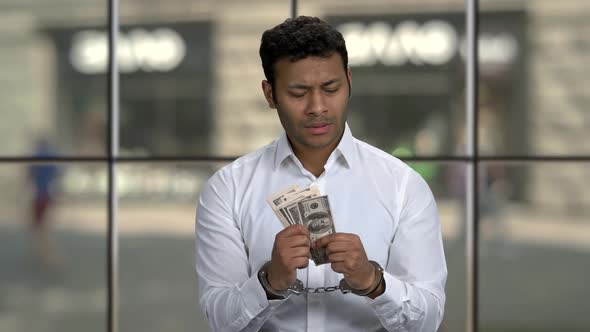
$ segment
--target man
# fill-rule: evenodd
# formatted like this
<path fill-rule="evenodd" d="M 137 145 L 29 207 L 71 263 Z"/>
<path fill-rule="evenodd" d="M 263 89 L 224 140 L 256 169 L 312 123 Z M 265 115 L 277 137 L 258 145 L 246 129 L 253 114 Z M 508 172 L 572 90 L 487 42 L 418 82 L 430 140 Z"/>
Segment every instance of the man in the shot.
<path fill-rule="evenodd" d="M 298 17 L 287 21 L 263 33 L 260 54 L 266 79 L 262 83 L 262 90 L 270 108 L 276 109 L 285 133 L 271 144 L 240 158 L 216 173 L 202 189 L 196 219 L 196 266 L 201 304 L 213 331 L 435 331 L 442 321 L 445 300 L 444 287 L 447 273 L 435 201 L 426 183 L 406 165 L 392 156 L 353 138 L 346 122 L 351 85 L 351 76 L 345 43 L 340 33 L 318 18 Z M 304 188 L 315 184 L 328 197 L 337 232 L 310 244 L 308 229 L 297 224 L 284 228 L 265 201 L 268 196 L 294 184 Z M 308 288 L 338 286 L 341 279 L 354 293 L 330 292 L 293 294 L 287 290 L 299 279 Z M 329 263 L 321 265 L 309 264 L 311 246 L 326 248 Z"/>

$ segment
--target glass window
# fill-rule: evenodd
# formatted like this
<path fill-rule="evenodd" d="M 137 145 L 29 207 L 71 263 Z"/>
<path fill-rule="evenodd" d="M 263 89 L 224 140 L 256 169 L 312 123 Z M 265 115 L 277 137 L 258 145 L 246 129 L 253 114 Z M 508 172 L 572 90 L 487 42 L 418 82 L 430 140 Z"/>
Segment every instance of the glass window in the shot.
<path fill-rule="evenodd" d="M 520 1 L 508 6 L 498 6 L 497 1 L 481 1 L 479 46 L 480 50 L 479 64 L 480 68 L 479 150 L 481 155 L 551 155 L 556 156 L 579 155 L 590 155 L 590 144 L 579 144 L 587 141 L 590 122 L 587 106 L 590 99 L 590 93 L 586 87 L 590 80 L 584 68 L 590 52 L 590 38 L 586 32 L 590 26 L 588 22 L 588 5 L 582 1 L 569 1 L 554 3 L 547 1 Z"/>
<path fill-rule="evenodd" d="M 194 240 L 196 200 L 201 187 L 207 180 L 223 164 L 215 163 L 134 163 L 118 165 L 117 170 L 118 191 L 120 200 L 118 213 L 120 253 L 120 329 L 126 331 L 186 331 L 193 330 L 204 331 L 208 330 L 207 321 L 199 306 L 195 270 Z"/>
<path fill-rule="evenodd" d="M 108 162 L 116 163 L 119 251 L 118 324 L 121 330 L 165 331 L 207 330 L 206 319 L 199 309 L 194 268 L 194 221 L 196 202 L 201 185 L 227 161 L 271 142 L 283 131 L 275 111 L 268 108 L 259 84 L 264 77 L 258 52 L 262 32 L 289 17 L 290 1 L 166 1 L 120 0 L 120 30 L 118 50 L 120 81 L 120 156 L 147 157 L 147 161 L 127 163 L 106 159 L 108 34 L 107 1 L 50 1 L 3 1 L 0 16 L 0 157 L 18 157 L 22 162 L 0 160 L 0 188 L 10 188 L 0 193 L 0 265 L 12 267 L 0 270 L 0 331 L 107 331 L 107 282 L 106 278 Z M 320 2 L 296 1 L 298 14 L 320 16 L 343 32 L 348 48 L 353 81 L 348 120 L 354 136 L 400 158 L 423 158 L 421 162 L 407 162 L 429 183 L 437 200 L 449 273 L 445 317 L 439 331 L 466 331 L 467 310 L 466 221 L 466 169 L 475 163 L 479 170 L 478 321 L 480 331 L 587 331 L 590 325 L 582 300 L 590 296 L 584 288 L 590 241 L 588 188 L 590 144 L 586 144 L 590 123 L 586 110 L 590 95 L 585 67 L 590 43 L 587 5 L 580 0 L 561 2 L 523 0 L 517 2 L 479 1 L 478 153 L 487 158 L 482 162 L 466 157 L 467 128 L 473 124 L 465 122 L 465 0 L 438 2 L 328 0 Z M 73 157 L 74 162 L 35 163 L 39 157 Z M 575 156 L 578 162 L 543 162 L 543 158 Z M 541 156 L 541 160 L 506 163 L 503 156 L 524 158 Z M 77 157 L 104 157 L 104 162 L 89 163 Z M 163 156 L 168 162 L 150 162 Z"/>
<path fill-rule="evenodd" d="M 479 233 L 480 286 L 479 303 L 480 326 L 483 331 L 548 331 L 552 330 L 567 331 L 584 331 L 590 329 L 590 319 L 586 313 L 586 300 L 590 295 L 590 291 L 586 285 L 590 255 L 590 193 L 587 187 L 581 188 L 577 185 L 580 180 L 590 178 L 590 163 L 554 163 L 517 164 L 483 163 L 480 168 Z M 504 176 L 508 172 L 518 172 L 529 179 L 522 198 L 515 197 L 514 183 Z"/>
<path fill-rule="evenodd" d="M 464 126 L 464 95 L 462 91 L 464 83 L 464 55 L 461 49 L 465 35 L 463 3 L 446 7 L 442 6 L 427 11 L 410 4 L 391 4 L 385 8 L 376 4 L 367 8 L 367 4 L 359 2 L 354 6 L 335 9 L 335 5 L 323 8 L 321 15 L 342 33 L 346 41 L 352 75 L 352 93 L 349 105 L 349 123 L 354 134 L 359 138 L 391 154 L 406 157 L 420 156 L 424 157 L 449 156 L 465 153 L 456 149 L 455 138 L 457 131 Z"/>
<path fill-rule="evenodd" d="M 282 130 L 275 112 L 266 105 L 260 85 L 264 77 L 258 53 L 261 35 L 265 30 L 289 16 L 289 2 L 264 1 L 256 3 L 256 10 L 252 10 L 253 4 L 235 1 L 225 2 L 198 1 L 189 3 L 184 1 L 169 2 L 164 6 L 145 6 L 144 1 L 121 0 L 121 19 L 122 31 L 119 43 L 121 83 L 121 155 L 129 156 L 236 156 L 252 151 L 274 139 Z"/>
<path fill-rule="evenodd" d="M 103 332 L 106 328 L 107 292 L 106 287 L 106 201 L 104 193 L 94 193 L 86 189 L 91 186 L 106 187 L 104 179 L 81 178 L 79 174 L 97 174 L 105 169 L 104 165 L 75 163 L 43 164 L 0 164 L 0 187 L 12 189 L 2 190 L 0 202 L 0 266 L 0 306 L 2 310 L 0 317 L 0 330 L 17 332 L 34 331 L 60 332 L 81 331 Z"/>
<path fill-rule="evenodd" d="M 107 89 L 105 72 L 107 60 L 106 37 L 93 35 L 93 39 L 80 33 L 90 24 L 104 30 L 106 9 L 106 2 L 81 2 L 74 6 L 65 1 L 3 1 L 0 16 L 0 115 L 0 156 L 36 156 L 57 155 L 80 156 L 105 156 L 106 103 Z M 39 140 L 51 142 L 50 151 L 39 151 Z M 92 75 L 85 75 L 83 71 L 92 71 Z"/>
<path fill-rule="evenodd" d="M 444 319 L 438 331 L 443 332 L 460 332 L 465 331 L 466 307 L 466 283 L 465 220 L 464 215 L 465 207 L 464 184 L 466 164 L 459 162 L 450 163 L 430 162 L 412 162 L 408 164 L 425 179 L 433 192 L 437 205 L 442 229 L 443 241 L 448 272 L 448 276 L 445 290 L 446 300 Z"/>

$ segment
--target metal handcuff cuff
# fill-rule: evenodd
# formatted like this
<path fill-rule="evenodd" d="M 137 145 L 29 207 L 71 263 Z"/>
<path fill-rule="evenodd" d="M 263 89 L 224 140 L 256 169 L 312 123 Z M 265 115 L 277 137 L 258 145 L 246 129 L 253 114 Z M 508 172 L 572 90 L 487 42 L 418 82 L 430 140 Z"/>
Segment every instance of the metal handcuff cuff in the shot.
<path fill-rule="evenodd" d="M 260 269 L 258 273 L 258 278 L 264 289 L 270 294 L 280 299 L 287 299 L 292 294 L 298 295 L 302 293 L 326 293 L 340 290 L 343 294 L 352 293 L 361 296 L 367 296 L 375 291 L 383 281 L 384 278 L 383 269 L 377 262 L 370 260 L 368 261 L 374 266 L 376 275 L 373 284 L 366 289 L 360 290 L 355 289 L 349 286 L 345 279 L 342 278 L 338 286 L 322 287 L 314 288 L 304 287 L 303 283 L 298 279 L 290 286 L 286 289 L 282 290 L 277 290 L 271 287 L 268 281 L 266 269 L 270 262 L 271 261 L 266 262 Z"/>

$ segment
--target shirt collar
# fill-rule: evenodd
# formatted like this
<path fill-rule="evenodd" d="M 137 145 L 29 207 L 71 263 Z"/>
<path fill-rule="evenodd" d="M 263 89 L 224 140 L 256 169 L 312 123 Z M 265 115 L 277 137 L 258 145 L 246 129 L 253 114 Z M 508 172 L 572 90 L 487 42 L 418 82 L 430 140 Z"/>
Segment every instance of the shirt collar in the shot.
<path fill-rule="evenodd" d="M 343 159 L 349 168 L 353 166 L 352 165 L 354 160 L 354 146 L 353 137 L 350 129 L 347 123 L 345 123 L 345 130 L 341 140 L 335 150 L 335 152 L 337 151 Z"/>
<path fill-rule="evenodd" d="M 275 159 L 274 166 L 276 171 L 284 160 L 291 155 L 294 155 L 291 147 L 288 141 L 287 137 L 286 132 L 283 131 L 276 144 Z"/>
<path fill-rule="evenodd" d="M 342 156 L 343 159 L 349 168 L 352 166 L 354 155 L 353 137 L 350 129 L 347 123 L 345 123 L 345 128 L 344 133 L 339 143 L 333 152 L 331 158 Z M 291 156 L 296 158 L 290 145 L 286 134 L 284 131 L 277 141 L 274 164 L 275 171 L 287 157 Z"/>

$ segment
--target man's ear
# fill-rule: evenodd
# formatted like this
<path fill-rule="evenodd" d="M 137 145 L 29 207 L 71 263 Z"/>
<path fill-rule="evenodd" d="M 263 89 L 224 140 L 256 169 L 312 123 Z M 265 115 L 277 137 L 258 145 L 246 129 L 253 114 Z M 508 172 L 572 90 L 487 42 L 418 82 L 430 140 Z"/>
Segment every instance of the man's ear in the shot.
<path fill-rule="evenodd" d="M 264 95 L 268 103 L 269 107 L 269 108 L 276 109 L 276 106 L 274 102 L 273 95 L 272 87 L 269 81 L 265 80 L 263 80 L 261 84 Z"/>
<path fill-rule="evenodd" d="M 352 75 L 350 66 L 347 66 L 347 75 L 349 87 L 349 99 L 350 99 L 352 91 Z"/>

